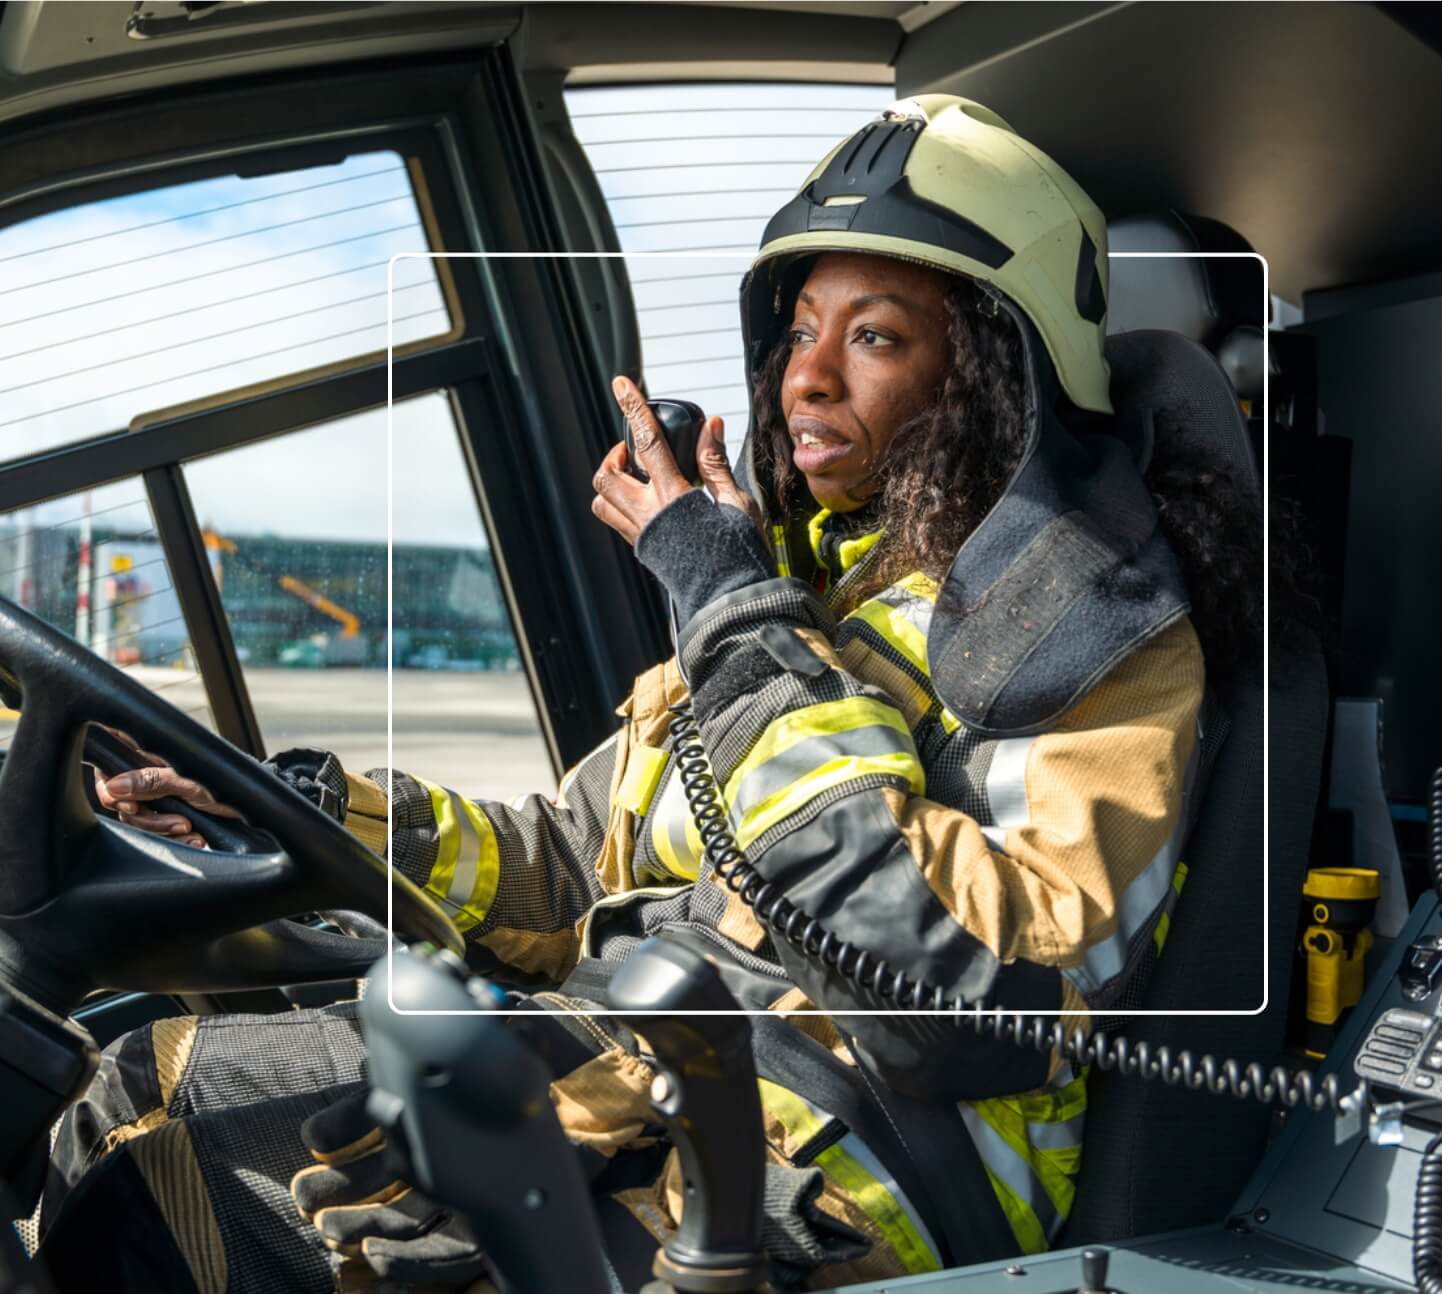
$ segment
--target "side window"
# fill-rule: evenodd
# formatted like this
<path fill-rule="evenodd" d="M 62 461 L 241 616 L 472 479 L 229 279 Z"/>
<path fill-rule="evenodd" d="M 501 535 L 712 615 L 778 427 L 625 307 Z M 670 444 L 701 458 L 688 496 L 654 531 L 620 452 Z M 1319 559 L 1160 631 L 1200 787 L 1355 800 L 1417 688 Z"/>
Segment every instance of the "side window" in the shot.
<path fill-rule="evenodd" d="M 126 428 L 137 415 L 288 377 L 386 348 L 386 263 L 393 254 L 426 245 L 415 194 L 404 161 L 395 153 L 370 153 L 334 165 L 248 178 L 230 176 L 74 207 L 0 232 L 0 462 Z M 413 257 L 397 264 L 396 345 L 449 333 L 453 323 L 431 261 Z"/>
<path fill-rule="evenodd" d="M 267 749 L 306 745 L 333 750 L 347 766 L 359 771 L 386 764 L 387 536 L 385 409 L 376 410 L 190 462 L 184 472 Z M 555 782 L 446 395 L 434 393 L 399 403 L 394 408 L 392 579 L 393 736 L 395 766 L 490 799 L 554 790 Z"/>
<path fill-rule="evenodd" d="M 0 517 L 0 593 L 93 649 L 208 727 L 214 725 L 144 487 L 133 477 L 81 494 L 62 497 Z M 0 708 L 0 743 L 7 743 L 19 715 Z"/>
<path fill-rule="evenodd" d="M 384 765 L 387 751 L 387 664 L 393 664 L 395 765 L 474 794 L 502 798 L 554 789 L 555 779 L 446 393 L 401 400 L 394 410 L 393 530 L 388 541 L 385 407 L 286 432 L 260 426 L 254 442 L 206 456 L 177 454 L 266 751 L 301 745 L 331 748 L 353 769 Z M 376 149 L 327 165 L 205 180 L 81 205 L 0 231 L 0 471 L 29 457 L 132 430 L 247 395 L 326 381 L 393 348 L 396 358 L 462 336 L 465 324 L 446 262 L 408 256 L 394 265 L 393 333 L 387 333 L 387 266 L 393 256 L 431 246 L 417 171 L 398 152 Z M 215 725 L 159 534 L 145 480 L 137 475 L 0 514 L 0 590 L 204 722 Z M 0 744 L 16 718 L 0 710 Z"/>
<path fill-rule="evenodd" d="M 602 188 L 627 261 L 640 323 L 645 374 L 650 395 L 689 398 L 725 420 L 727 441 L 734 454 L 745 434 L 748 416 L 737 299 L 740 279 L 771 215 L 791 197 L 820 158 L 894 99 L 894 87 L 878 85 L 670 83 L 642 85 L 568 88 L 565 96 L 568 113 Z M 665 259 L 630 254 L 666 251 Z"/>

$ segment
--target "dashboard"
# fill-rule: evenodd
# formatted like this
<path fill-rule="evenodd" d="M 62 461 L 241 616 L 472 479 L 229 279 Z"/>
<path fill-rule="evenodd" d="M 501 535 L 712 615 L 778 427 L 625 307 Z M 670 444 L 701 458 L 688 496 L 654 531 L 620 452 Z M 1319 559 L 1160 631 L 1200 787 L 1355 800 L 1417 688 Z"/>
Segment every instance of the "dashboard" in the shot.
<path fill-rule="evenodd" d="M 1341 1120 L 1331 1112 L 1292 1115 L 1224 1223 L 1105 1247 L 1103 1256 L 1078 1249 L 854 1288 L 853 1294 L 924 1291 L 928 1294 L 1218 1294 L 1307 1290 L 1360 1294 L 1414 1289 L 1412 1248 L 1415 1189 L 1425 1147 L 1442 1128 L 1442 1095 L 1432 1096 L 1431 1075 L 1442 1073 L 1442 918 L 1435 895 L 1421 898 L 1338 1038 L 1319 1076 L 1334 1072 L 1344 1092 L 1365 1075 L 1372 1087 L 1373 1111 Z M 1177 1171 L 1185 1174 L 1188 1156 L 1205 1153 L 1205 1147 L 1177 1146 Z"/>

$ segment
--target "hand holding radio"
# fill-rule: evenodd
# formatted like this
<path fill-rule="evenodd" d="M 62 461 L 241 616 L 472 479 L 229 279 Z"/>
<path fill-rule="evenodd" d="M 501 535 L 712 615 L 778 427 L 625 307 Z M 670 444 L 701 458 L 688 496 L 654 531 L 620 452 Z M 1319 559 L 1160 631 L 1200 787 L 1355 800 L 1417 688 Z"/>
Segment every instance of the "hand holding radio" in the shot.
<path fill-rule="evenodd" d="M 649 401 L 629 378 L 616 377 L 612 390 L 627 420 L 627 437 L 607 454 L 592 481 L 596 492 L 592 512 L 631 544 L 655 515 L 691 489 L 695 477 L 718 503 L 730 504 L 756 519 L 758 515 L 755 503 L 736 483 L 727 460 L 722 419 L 704 417 L 696 406 L 680 400 Z"/>

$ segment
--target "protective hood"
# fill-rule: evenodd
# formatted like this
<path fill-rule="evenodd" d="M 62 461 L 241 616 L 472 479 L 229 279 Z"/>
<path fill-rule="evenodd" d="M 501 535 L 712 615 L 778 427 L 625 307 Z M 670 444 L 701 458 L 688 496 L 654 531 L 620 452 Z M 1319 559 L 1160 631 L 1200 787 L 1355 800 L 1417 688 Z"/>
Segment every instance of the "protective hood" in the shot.
<path fill-rule="evenodd" d="M 957 553 L 939 593 L 928 632 L 928 663 L 934 690 L 953 715 L 969 728 L 990 737 L 1026 735 L 1048 728 L 1120 660 L 1187 613 L 1185 587 L 1142 476 L 1151 455 L 1152 425 L 1147 411 L 1118 409 L 1113 419 L 1094 416 L 1111 410 L 1104 347 L 1104 308 L 1078 271 L 1075 299 L 1068 307 L 1038 286 L 1044 275 L 1023 270 L 1011 280 L 1031 287 L 1031 309 L 1005 289 L 994 265 L 977 274 L 975 255 L 993 241 L 992 260 L 1014 256 L 1000 235 L 1008 225 L 1000 207 L 989 207 L 985 223 L 970 219 L 964 189 L 933 175 L 932 190 L 954 194 L 953 208 L 937 213 L 918 201 L 906 174 L 931 127 L 925 117 L 957 119 L 951 105 L 966 104 L 965 121 L 981 124 L 994 161 L 998 132 L 1021 141 L 989 110 L 944 96 L 928 96 L 922 115 L 884 116 L 835 149 L 771 223 L 740 294 L 749 388 L 789 319 L 810 258 L 827 250 L 859 251 L 917 261 L 970 278 L 1011 318 L 1021 336 L 1024 361 L 1026 440 L 1020 463 L 998 501 Z M 1065 193 L 1054 177 L 1065 173 L 1029 145 L 1021 145 L 1029 175 L 1072 212 L 1069 255 L 1106 264 L 1105 232 L 1090 203 L 1073 182 Z M 780 519 L 772 483 L 761 474 L 753 414 L 737 475 L 771 520 Z M 925 155 L 932 170 L 953 158 L 962 171 L 976 172 L 965 127 Z M 1054 362 L 1059 340 L 1069 334 L 1095 345 L 1094 363 L 1073 355 L 1069 375 Z M 1034 316 L 1049 299 L 1051 343 Z M 945 251 L 965 235 L 966 253 Z M 1013 192 L 1011 201 L 1026 207 L 1030 196 Z M 835 204 L 838 185 L 854 200 Z M 846 171 L 859 174 L 857 185 L 845 185 Z M 853 213 L 844 225 L 835 212 Z"/>

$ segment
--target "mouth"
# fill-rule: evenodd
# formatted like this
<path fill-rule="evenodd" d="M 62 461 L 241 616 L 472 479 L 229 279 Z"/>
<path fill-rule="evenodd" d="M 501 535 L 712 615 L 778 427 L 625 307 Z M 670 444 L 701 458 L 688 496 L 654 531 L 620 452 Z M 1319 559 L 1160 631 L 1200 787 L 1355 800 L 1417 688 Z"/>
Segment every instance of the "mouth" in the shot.
<path fill-rule="evenodd" d="M 793 444 L 793 461 L 797 470 L 808 476 L 820 474 L 850 454 L 853 448 L 853 444 L 828 424 L 814 418 L 798 417 L 790 420 L 788 428 Z"/>

